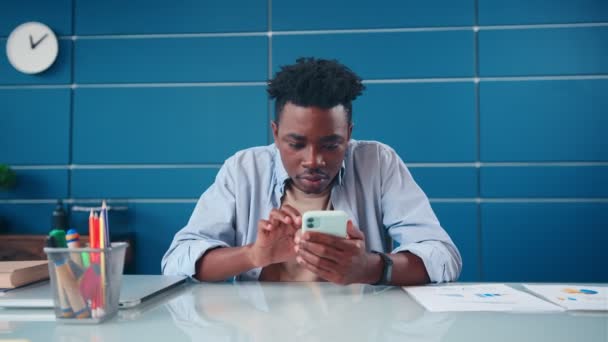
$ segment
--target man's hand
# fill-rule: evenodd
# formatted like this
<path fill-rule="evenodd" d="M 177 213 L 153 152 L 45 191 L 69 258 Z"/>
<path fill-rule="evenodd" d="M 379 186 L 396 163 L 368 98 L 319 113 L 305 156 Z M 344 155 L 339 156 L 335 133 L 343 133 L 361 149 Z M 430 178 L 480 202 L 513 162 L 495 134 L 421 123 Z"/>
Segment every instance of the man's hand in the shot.
<path fill-rule="evenodd" d="M 294 245 L 294 238 L 297 230 L 301 228 L 301 216 L 297 209 L 289 205 L 285 205 L 278 209 L 274 209 L 270 212 L 268 220 L 260 219 L 258 223 L 257 239 L 252 246 L 250 255 L 253 264 L 257 267 L 264 267 L 271 264 L 287 261 L 295 256 Z"/>
<path fill-rule="evenodd" d="M 295 248 L 297 255 L 296 259 L 298 263 L 322 278 L 331 282 L 344 285 L 354 283 L 368 283 L 371 275 L 375 273 L 372 263 L 374 256 L 367 252 L 365 246 L 365 238 L 362 232 L 353 225 L 352 221 L 349 220 L 347 226 L 348 238 L 343 238 L 321 233 L 307 232 L 295 238 L 296 245 Z"/>

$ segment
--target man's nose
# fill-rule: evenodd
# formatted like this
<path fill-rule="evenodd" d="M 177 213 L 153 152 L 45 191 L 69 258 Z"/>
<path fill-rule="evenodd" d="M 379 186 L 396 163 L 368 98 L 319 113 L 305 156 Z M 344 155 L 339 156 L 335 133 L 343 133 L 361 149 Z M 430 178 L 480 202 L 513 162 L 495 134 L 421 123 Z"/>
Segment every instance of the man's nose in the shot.
<path fill-rule="evenodd" d="M 303 163 L 303 167 L 308 168 L 312 168 L 312 169 L 316 168 L 323 167 L 325 166 L 325 162 L 321 153 L 314 147 L 309 147 L 306 151 L 305 157 Z"/>

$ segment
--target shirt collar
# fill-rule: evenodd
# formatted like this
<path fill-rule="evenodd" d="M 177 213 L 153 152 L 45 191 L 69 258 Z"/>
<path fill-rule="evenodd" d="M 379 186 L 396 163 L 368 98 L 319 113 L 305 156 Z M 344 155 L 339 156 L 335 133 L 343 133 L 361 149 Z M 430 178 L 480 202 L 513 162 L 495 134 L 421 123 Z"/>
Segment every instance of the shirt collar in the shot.
<path fill-rule="evenodd" d="M 277 187 L 281 194 L 284 194 L 286 182 L 290 179 L 289 175 L 285 169 L 281 159 L 280 153 L 278 149 L 275 144 L 270 145 L 274 148 L 274 155 L 273 159 L 274 169 L 273 174 L 275 181 L 275 187 Z M 341 186 L 344 181 L 344 176 L 346 168 L 346 159 L 349 158 L 350 146 L 350 142 L 339 172 L 337 176 L 337 184 Z"/>

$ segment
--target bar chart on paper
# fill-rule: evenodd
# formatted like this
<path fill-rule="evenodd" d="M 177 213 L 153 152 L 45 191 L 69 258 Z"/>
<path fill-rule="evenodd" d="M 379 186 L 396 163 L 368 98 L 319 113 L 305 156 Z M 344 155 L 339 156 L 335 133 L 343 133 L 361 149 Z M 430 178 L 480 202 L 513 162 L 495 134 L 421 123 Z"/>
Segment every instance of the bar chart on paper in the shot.
<path fill-rule="evenodd" d="M 431 286 L 403 287 L 404 290 L 429 311 L 434 312 L 461 311 L 507 311 L 530 312 L 556 312 L 563 311 L 563 308 L 545 301 L 527 293 L 516 290 L 504 284 L 481 284 L 479 285 L 453 285 Z"/>
<path fill-rule="evenodd" d="M 591 286 L 569 285 L 551 284 L 553 285 L 537 285 L 523 284 L 527 289 L 558 305 L 570 310 L 597 311 L 608 311 L 608 287 Z"/>

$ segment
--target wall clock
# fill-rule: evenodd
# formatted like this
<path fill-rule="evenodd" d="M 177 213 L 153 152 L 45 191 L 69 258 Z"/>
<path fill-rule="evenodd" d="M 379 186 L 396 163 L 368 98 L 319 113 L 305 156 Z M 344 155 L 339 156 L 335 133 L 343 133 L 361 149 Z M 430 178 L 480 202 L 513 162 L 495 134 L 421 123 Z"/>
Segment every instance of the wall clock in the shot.
<path fill-rule="evenodd" d="M 9 62 L 16 70 L 26 74 L 36 74 L 44 71 L 50 67 L 56 59 L 58 52 L 58 42 L 57 38 L 51 29 L 47 26 L 38 22 L 28 22 L 20 25 L 12 31 L 7 40 L 6 51 Z"/>

